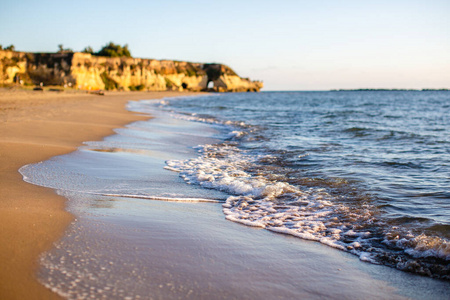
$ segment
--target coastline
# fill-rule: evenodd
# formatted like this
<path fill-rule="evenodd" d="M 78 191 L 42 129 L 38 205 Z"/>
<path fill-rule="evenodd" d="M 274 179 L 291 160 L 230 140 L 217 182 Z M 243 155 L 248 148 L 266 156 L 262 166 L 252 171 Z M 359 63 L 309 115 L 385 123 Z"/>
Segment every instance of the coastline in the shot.
<path fill-rule="evenodd" d="M 37 282 L 36 275 L 39 254 L 51 248 L 52 244 L 61 237 L 67 227 L 73 219 L 72 215 L 65 210 L 66 199 L 56 194 L 54 190 L 29 184 L 23 181 L 18 169 L 27 164 L 37 162 L 76 150 L 84 141 L 101 139 L 106 136 L 113 134 L 113 130 L 131 122 L 148 119 L 147 115 L 140 115 L 126 110 L 125 105 L 129 100 L 156 99 L 181 95 L 193 95 L 197 93 L 161 92 L 111 92 L 102 97 L 101 96 L 79 92 L 41 92 L 21 90 L 0 89 L 0 185 L 2 192 L 0 198 L 0 258 L 2 266 L 0 273 L 0 299 L 25 299 L 31 296 L 35 299 L 58 299 L 58 296 Z"/>
<path fill-rule="evenodd" d="M 351 299 L 356 297 L 368 299 L 405 299 L 445 299 L 448 283 L 411 274 L 387 267 L 361 262 L 357 257 L 321 244 L 231 222 L 224 218 L 221 203 L 192 203 L 158 201 L 109 195 L 97 196 L 87 202 L 68 193 L 65 197 L 58 196 L 55 190 L 25 183 L 18 170 L 22 165 L 49 159 L 60 161 L 77 154 L 76 149 L 87 141 L 115 141 L 118 133 L 128 128 L 120 128 L 134 121 L 151 119 L 147 122 L 139 122 L 146 130 L 151 155 L 141 156 L 146 165 L 146 181 L 170 184 L 169 192 L 180 183 L 178 194 L 189 195 L 190 188 L 179 178 L 178 174 L 164 169 L 166 155 L 173 154 L 190 157 L 192 153 L 179 146 L 203 144 L 193 138 L 199 132 L 206 133 L 204 124 L 165 118 L 152 110 L 139 114 L 126 111 L 125 105 L 129 100 L 148 99 L 176 96 L 197 95 L 184 93 L 112 93 L 102 97 L 80 93 L 66 94 L 15 91 L 12 95 L 5 91 L 0 97 L 1 110 L 0 143 L 1 179 L 2 195 L 0 199 L 0 258 L 4 267 L 0 273 L 0 299 L 57 299 L 61 297 L 75 299 L 82 295 L 98 298 L 120 298 L 151 295 L 154 299 L 253 299 L 270 298 L 289 299 L 301 297 L 313 299 Z M 89 214 L 78 214 L 75 209 L 84 207 L 84 203 L 89 203 Z M 82 270 L 82 278 L 69 278 L 64 274 L 74 274 Z M 174 184 L 166 180 L 167 175 L 176 179 Z M 77 159 L 76 165 L 82 168 L 86 166 Z M 74 217 L 68 211 L 73 212 L 78 222 L 71 222 Z M 109 156 L 114 153 L 102 152 L 98 154 Z M 103 165 L 91 164 L 87 164 L 101 169 Z M 63 157 L 55 156 L 71 152 Z M 92 282 L 91 278 L 102 279 Z"/>

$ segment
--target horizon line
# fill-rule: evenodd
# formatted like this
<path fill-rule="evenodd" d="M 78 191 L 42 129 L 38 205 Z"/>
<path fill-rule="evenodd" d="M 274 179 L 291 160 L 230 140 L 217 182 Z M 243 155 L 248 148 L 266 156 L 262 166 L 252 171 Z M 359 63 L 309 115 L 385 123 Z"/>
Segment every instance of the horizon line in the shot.
<path fill-rule="evenodd" d="M 327 89 L 305 90 L 301 89 L 297 90 L 282 90 L 284 89 L 277 90 L 273 89 L 267 90 L 262 90 L 259 92 L 335 92 L 356 91 L 450 91 L 450 88 L 356 88 L 352 89 Z"/>

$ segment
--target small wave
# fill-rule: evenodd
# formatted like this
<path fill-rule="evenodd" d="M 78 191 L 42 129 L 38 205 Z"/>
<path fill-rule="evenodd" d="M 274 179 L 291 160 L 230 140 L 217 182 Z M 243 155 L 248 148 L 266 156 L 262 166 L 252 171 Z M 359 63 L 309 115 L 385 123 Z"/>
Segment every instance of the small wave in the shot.
<path fill-rule="evenodd" d="M 384 162 L 379 163 L 379 165 L 384 166 L 396 168 L 400 168 L 405 169 L 409 168 L 414 169 L 421 169 L 422 167 L 423 166 L 417 163 L 409 162 L 387 161 L 384 161 Z"/>
<path fill-rule="evenodd" d="M 261 114 L 249 113 L 249 105 L 245 106 L 236 114 L 231 114 L 224 110 L 220 117 L 237 118 L 251 120 L 256 126 L 236 121 L 225 121 L 204 113 L 215 114 L 216 106 L 236 107 L 236 101 L 229 104 L 224 102 L 216 103 L 212 102 L 182 105 L 179 109 L 191 111 L 175 117 L 222 126 L 224 144 L 199 146 L 200 156 L 196 159 L 166 162 L 171 171 L 179 171 L 180 175 L 187 183 L 222 191 L 230 195 L 223 205 L 223 212 L 228 220 L 277 232 L 316 241 L 357 255 L 363 260 L 437 278 L 450 279 L 446 246 L 448 242 L 446 237 L 430 230 L 426 238 L 419 238 L 423 228 L 432 225 L 425 221 L 420 223 L 421 230 L 414 230 L 416 220 L 400 220 L 398 224 L 390 223 L 388 218 L 393 215 L 386 214 L 377 197 L 363 191 L 365 180 L 358 178 L 358 172 L 336 171 L 326 174 L 322 173 L 324 159 L 334 158 L 333 153 L 355 150 L 356 155 L 360 149 L 347 149 L 345 141 L 336 140 L 336 129 L 341 128 L 341 132 L 351 138 L 361 138 L 369 141 L 363 148 L 372 151 L 372 141 L 388 140 L 397 143 L 422 142 L 425 133 L 403 126 L 392 126 L 397 118 L 386 119 L 387 125 L 376 120 L 380 113 L 363 109 L 356 111 L 350 106 L 343 112 L 332 110 L 326 113 L 325 118 L 336 121 L 338 126 L 332 126 L 334 130 L 318 131 L 321 138 L 307 138 L 310 132 L 317 132 L 320 123 L 315 122 L 309 123 L 288 111 L 272 116 L 273 112 L 262 114 L 268 122 L 256 120 Z M 351 161 L 356 166 L 381 168 L 402 171 L 425 170 L 426 164 L 421 160 L 416 161 L 409 156 L 397 160 L 388 155 L 379 155 L 376 160 L 366 158 L 373 153 L 365 153 L 359 157 L 344 158 L 345 162 Z M 347 115 L 351 116 L 355 122 L 349 123 Z M 301 129 L 308 131 L 300 136 Z M 352 140 L 353 144 L 358 145 L 358 140 Z M 272 107 L 277 107 L 278 103 L 272 103 Z M 255 111 L 266 112 L 264 108 Z M 299 143 L 307 144 L 300 148 Z M 345 121 L 339 123 L 341 116 Z M 337 163 L 336 169 L 343 164 Z M 305 157 L 306 152 L 312 154 Z M 318 115 L 324 115 L 322 110 Z"/>
<path fill-rule="evenodd" d="M 435 224 L 430 226 L 426 229 L 432 232 L 436 232 L 440 233 L 447 238 L 449 238 L 450 236 L 450 225 L 446 224 Z"/>
<path fill-rule="evenodd" d="M 399 225 L 419 223 L 429 223 L 433 221 L 427 218 L 423 218 L 407 216 L 402 216 L 400 217 L 394 218 L 390 220 L 389 219 L 389 224 L 394 225 Z"/>
<path fill-rule="evenodd" d="M 243 131 L 234 130 L 228 134 L 227 139 L 237 139 L 241 138 L 247 134 L 247 132 Z"/>
<path fill-rule="evenodd" d="M 343 130 L 343 132 L 348 133 L 353 133 L 355 137 L 361 137 L 368 136 L 370 130 L 366 128 L 356 127 L 353 127 Z"/>
<path fill-rule="evenodd" d="M 345 129 L 344 132 L 362 132 L 367 130 L 366 128 L 356 127 L 350 127 L 352 128 Z"/>
<path fill-rule="evenodd" d="M 314 184 L 305 190 L 284 180 L 284 176 L 278 175 L 270 163 L 274 158 L 263 155 L 256 155 L 238 148 L 234 143 L 226 143 L 198 147 L 200 154 L 198 158 L 186 160 L 171 160 L 166 162 L 169 168 L 180 171 L 180 176 L 190 184 L 196 184 L 206 188 L 220 190 L 231 195 L 222 205 L 226 219 L 249 226 L 264 228 L 271 231 L 290 235 L 304 239 L 316 241 L 326 245 L 358 255 L 361 260 L 395 267 L 399 269 L 437 278 L 450 279 L 449 254 L 448 240 L 434 236 L 416 235 L 386 223 L 381 219 L 375 206 L 366 201 L 349 202 L 333 196 L 329 191 Z M 335 180 L 338 187 L 347 184 L 345 180 Z M 266 172 L 260 170 L 267 168 Z"/>
<path fill-rule="evenodd" d="M 443 199 L 450 199 L 450 192 L 446 191 L 438 191 L 436 192 L 423 192 L 410 196 L 413 197 L 431 197 Z"/>

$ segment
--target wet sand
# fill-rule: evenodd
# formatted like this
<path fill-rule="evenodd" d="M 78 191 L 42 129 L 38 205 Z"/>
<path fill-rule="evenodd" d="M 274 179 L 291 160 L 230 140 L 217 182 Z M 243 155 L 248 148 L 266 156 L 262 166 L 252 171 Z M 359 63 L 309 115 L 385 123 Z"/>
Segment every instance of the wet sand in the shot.
<path fill-rule="evenodd" d="M 0 92 L 0 261 L 0 299 L 51 299 L 59 297 L 38 283 L 36 279 L 37 261 L 39 254 L 51 248 L 53 242 L 60 238 L 74 217 L 64 210 L 66 199 L 56 194 L 54 190 L 35 186 L 24 182 L 18 170 L 23 165 L 41 161 L 56 155 L 72 152 L 86 140 L 98 140 L 105 136 L 112 134 L 114 129 L 133 121 L 146 119 L 149 117 L 132 113 L 125 109 L 125 105 L 129 100 L 152 99 L 181 95 L 176 92 L 110 92 L 103 96 L 71 91 L 66 92 L 32 91 L 2 88 Z"/>

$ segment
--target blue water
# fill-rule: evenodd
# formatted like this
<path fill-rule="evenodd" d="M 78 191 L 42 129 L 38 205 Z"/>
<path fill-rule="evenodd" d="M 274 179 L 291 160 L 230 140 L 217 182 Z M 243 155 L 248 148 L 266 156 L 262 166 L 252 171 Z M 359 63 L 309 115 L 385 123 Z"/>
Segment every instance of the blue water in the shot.
<path fill-rule="evenodd" d="M 361 259 L 429 276 L 449 279 L 450 233 L 450 93 L 445 91 L 338 91 L 334 92 L 275 92 L 231 94 L 165 101 L 159 109 L 172 112 L 174 117 L 207 123 L 222 129 L 222 142 L 215 145 L 207 145 L 200 149 L 199 158 L 189 160 L 168 162 L 188 183 L 223 191 L 232 195 L 224 205 L 224 212 L 229 220 L 317 241 L 359 255 Z M 270 192 L 261 190 L 261 186 L 270 187 Z"/>

